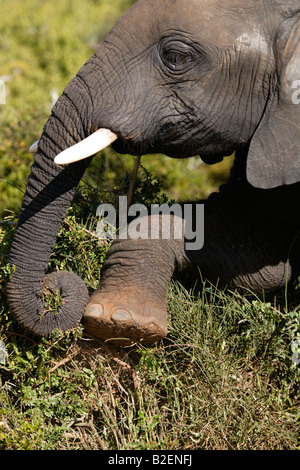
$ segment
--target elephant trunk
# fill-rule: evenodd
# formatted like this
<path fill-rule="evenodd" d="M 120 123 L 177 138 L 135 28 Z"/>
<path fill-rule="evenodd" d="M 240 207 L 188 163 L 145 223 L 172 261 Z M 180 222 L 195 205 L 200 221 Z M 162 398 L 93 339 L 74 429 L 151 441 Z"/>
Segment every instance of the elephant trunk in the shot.
<path fill-rule="evenodd" d="M 32 333 L 42 336 L 49 336 L 54 329 L 60 329 L 64 331 L 77 325 L 81 318 L 88 299 L 88 291 L 83 281 L 77 276 L 70 272 L 57 272 L 45 276 L 50 256 L 55 244 L 58 232 L 76 188 L 90 160 L 84 160 L 68 166 L 59 166 L 54 163 L 54 159 L 60 152 L 85 138 L 89 132 L 75 105 L 84 113 L 83 106 L 78 106 L 82 101 L 82 96 L 73 97 L 68 91 L 68 86 L 64 93 L 55 106 L 51 115 L 44 129 L 30 174 L 17 227 L 10 252 L 10 262 L 14 267 L 12 278 L 7 287 L 8 300 L 12 310 L 20 324 Z M 43 293 L 49 292 L 59 296 L 58 308 L 49 307 L 43 298 Z M 73 85 L 69 90 L 74 90 Z"/>

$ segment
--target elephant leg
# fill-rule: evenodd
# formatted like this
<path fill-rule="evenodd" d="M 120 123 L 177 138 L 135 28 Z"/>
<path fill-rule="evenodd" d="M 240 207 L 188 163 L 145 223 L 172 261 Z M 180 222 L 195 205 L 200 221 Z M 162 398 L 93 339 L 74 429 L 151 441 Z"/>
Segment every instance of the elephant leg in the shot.
<path fill-rule="evenodd" d="M 127 345 L 135 342 L 152 343 L 166 336 L 167 332 L 167 289 L 176 265 L 184 260 L 184 240 L 164 239 L 151 240 L 147 239 L 117 239 L 113 243 L 108 253 L 108 257 L 102 273 L 99 287 L 91 297 L 84 313 L 83 322 L 86 332 L 92 336 L 107 340 L 113 340 L 114 344 Z"/>
<path fill-rule="evenodd" d="M 183 237 L 178 239 L 136 240 L 116 240 L 111 247 L 99 287 L 90 300 L 85 312 L 83 320 L 86 332 L 105 340 L 112 339 L 119 344 L 128 344 L 138 341 L 145 343 L 155 342 L 167 335 L 167 312 L 166 301 L 168 284 L 173 276 L 188 288 L 194 286 L 197 280 L 206 279 L 222 288 L 250 293 L 259 296 L 271 296 L 299 273 L 300 236 L 296 237 L 300 228 L 285 225 L 274 230 L 272 225 L 273 215 L 271 211 L 272 207 L 263 200 L 258 211 L 255 197 L 250 197 L 248 202 L 229 190 L 223 190 L 213 195 L 207 201 L 203 201 L 205 208 L 205 232 L 203 248 L 198 250 L 188 250 Z"/>

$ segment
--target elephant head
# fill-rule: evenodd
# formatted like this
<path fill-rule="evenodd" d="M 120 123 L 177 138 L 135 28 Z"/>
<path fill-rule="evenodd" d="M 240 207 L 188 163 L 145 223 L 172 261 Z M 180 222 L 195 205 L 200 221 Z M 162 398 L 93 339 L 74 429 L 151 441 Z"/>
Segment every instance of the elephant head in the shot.
<path fill-rule="evenodd" d="M 91 156 L 110 143 L 117 152 L 136 154 L 162 153 L 175 158 L 183 158 L 199 155 L 206 163 L 214 163 L 238 149 L 248 149 L 247 166 L 248 181 L 255 187 L 267 189 L 300 181 L 300 165 L 299 152 L 300 132 L 299 121 L 300 107 L 293 102 L 294 84 L 299 79 L 300 49 L 299 0 L 139 0 L 117 23 L 101 45 L 69 84 L 55 106 L 45 126 L 36 152 L 9 258 L 16 269 L 8 286 L 8 299 L 18 321 L 33 333 L 48 336 L 55 327 L 65 330 L 79 322 L 87 301 L 87 291 L 82 281 L 71 273 L 56 273 L 45 277 L 49 258 L 59 229 L 75 190 L 90 160 Z M 46 311 L 41 297 L 42 285 L 47 285 L 51 290 L 60 289 L 64 302 L 56 313 Z"/>

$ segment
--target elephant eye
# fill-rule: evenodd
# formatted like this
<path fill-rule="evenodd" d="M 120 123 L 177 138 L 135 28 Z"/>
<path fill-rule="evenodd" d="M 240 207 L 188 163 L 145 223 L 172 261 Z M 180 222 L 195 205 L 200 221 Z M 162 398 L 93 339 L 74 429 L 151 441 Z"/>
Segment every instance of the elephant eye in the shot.
<path fill-rule="evenodd" d="M 163 41 L 160 45 L 160 56 L 163 63 L 167 68 L 173 72 L 185 72 L 193 63 L 194 54 L 192 49 L 187 45 L 183 43 L 175 41 L 167 44 Z"/>
<path fill-rule="evenodd" d="M 173 50 L 165 50 L 162 57 L 164 64 L 172 70 L 177 71 L 184 69 L 186 65 L 188 65 L 191 61 L 192 57 L 190 53 L 184 53 Z"/>

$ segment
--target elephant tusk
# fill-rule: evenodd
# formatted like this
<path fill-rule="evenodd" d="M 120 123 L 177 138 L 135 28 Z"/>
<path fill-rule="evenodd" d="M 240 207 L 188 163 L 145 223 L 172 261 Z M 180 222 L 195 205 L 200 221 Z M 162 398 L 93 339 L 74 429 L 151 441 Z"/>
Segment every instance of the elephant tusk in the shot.
<path fill-rule="evenodd" d="M 39 143 L 39 140 L 38 140 L 33 144 L 32 144 L 29 150 L 30 153 L 35 154 L 37 152 Z"/>
<path fill-rule="evenodd" d="M 82 141 L 67 149 L 63 151 L 55 157 L 54 162 L 59 165 L 63 165 L 73 163 L 89 157 L 97 153 L 105 148 L 115 141 L 119 137 L 108 129 L 100 129 Z"/>

